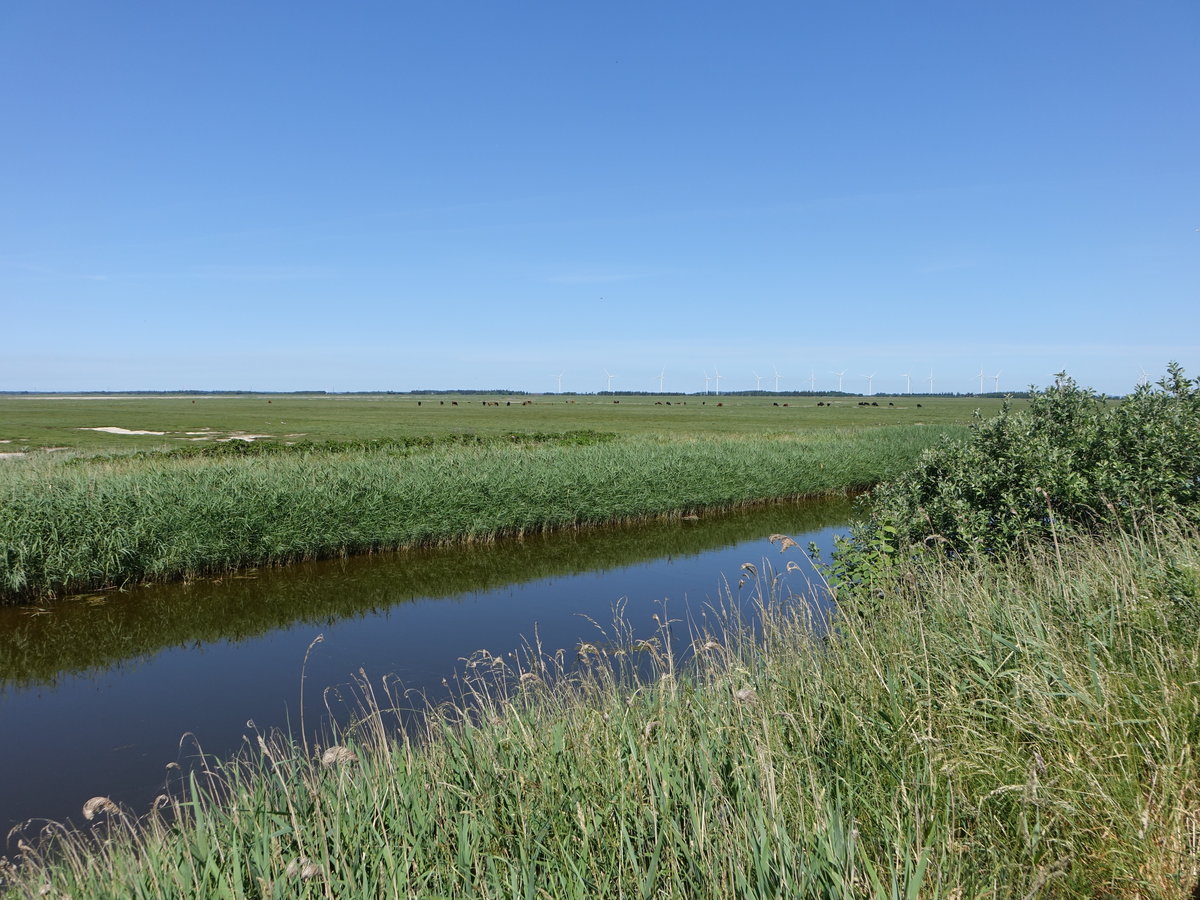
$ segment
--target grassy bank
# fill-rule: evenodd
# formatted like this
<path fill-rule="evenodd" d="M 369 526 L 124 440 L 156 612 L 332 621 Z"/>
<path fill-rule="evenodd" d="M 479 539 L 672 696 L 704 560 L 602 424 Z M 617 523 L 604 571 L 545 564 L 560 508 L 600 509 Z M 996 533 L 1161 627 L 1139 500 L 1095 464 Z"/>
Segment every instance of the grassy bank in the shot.
<path fill-rule="evenodd" d="M 628 652 L 578 647 L 589 666 L 565 679 L 556 659 L 473 659 L 477 690 L 460 708 L 444 707 L 418 738 L 387 738 L 372 717 L 323 753 L 273 743 L 190 783 L 140 827 L 114 812 L 93 836 L 63 839 L 55 863 L 11 873 L 17 892 L 54 897 L 806 897 L 1187 897 L 1195 884 L 1200 836 L 1200 533 L 1159 520 L 1151 532 L 1076 539 L 1052 549 L 992 557 L 969 568 L 930 558 L 919 568 L 883 572 L 869 610 L 845 596 L 836 629 L 821 639 L 810 629 L 803 604 L 767 602 L 758 641 L 735 635 L 721 646 L 675 628 L 675 642 L 696 648 L 692 663 L 677 669 L 665 629 L 660 640 Z M 634 657 L 654 659 L 656 671 L 635 688 L 610 675 Z M 373 709 L 392 702 L 377 691 Z"/>
<path fill-rule="evenodd" d="M 211 574 L 236 568 L 560 528 L 859 488 L 899 474 L 947 430 L 939 427 L 899 426 L 740 437 L 664 438 L 645 436 L 598 442 L 543 436 L 538 440 L 342 448 L 233 455 L 134 454 L 85 459 L 42 457 L 6 461 L 0 472 L 0 598 L 12 602 L 83 591 L 110 584 Z"/>

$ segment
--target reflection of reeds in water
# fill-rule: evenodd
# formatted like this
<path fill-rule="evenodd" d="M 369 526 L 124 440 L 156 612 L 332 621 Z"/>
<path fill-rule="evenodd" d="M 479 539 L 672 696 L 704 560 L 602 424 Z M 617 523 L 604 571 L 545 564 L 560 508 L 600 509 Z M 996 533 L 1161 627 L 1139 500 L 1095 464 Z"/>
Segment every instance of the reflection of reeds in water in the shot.
<path fill-rule="evenodd" d="M 188 647 L 219 640 L 242 641 L 300 623 L 321 625 L 338 620 L 366 616 L 418 598 L 448 598 L 546 578 L 628 566 L 655 559 L 684 557 L 735 544 L 779 527 L 802 534 L 846 523 L 852 506 L 845 496 L 711 513 L 693 522 L 660 521 L 539 535 L 466 547 L 424 548 L 392 554 L 305 564 L 223 577 L 109 593 L 105 604 L 93 606 L 73 600 L 41 608 L 35 616 L 29 608 L 0 608 L 0 691 L 54 683 L 61 676 L 126 665 L 168 647 Z"/>
<path fill-rule="evenodd" d="M 942 432 L 919 425 L 808 434 L 696 440 L 633 438 L 601 443 L 543 442 L 435 447 L 399 454 L 366 449 L 198 458 L 155 455 L 104 458 L 90 461 L 38 459 L 0 468 L 0 600 L 36 599 L 132 581 L 162 580 L 385 549 L 470 541 L 738 505 L 766 499 L 818 494 L 871 485 L 906 468 Z"/>
<path fill-rule="evenodd" d="M 634 635 L 620 623 L 574 653 L 529 646 L 502 659 L 483 653 L 467 662 L 454 701 L 429 709 L 417 734 L 392 729 L 392 712 L 416 702 L 402 690 L 364 681 L 357 724 L 309 754 L 280 738 L 185 783 L 170 807 L 133 828 L 121 821 L 82 838 L 50 833 L 61 863 L 34 863 L 11 877 L 29 894 L 46 884 L 52 896 L 109 896 L 115 884 L 128 896 L 248 896 L 699 897 L 1184 897 L 1196 884 L 1200 843 L 1200 764 L 1195 713 L 1200 704 L 1200 535 L 1161 522 L 1141 535 L 1082 540 L 1054 551 L 960 566 L 928 558 L 919 569 L 896 565 L 869 596 L 843 596 L 834 628 L 814 631 L 810 606 L 773 596 L 774 573 L 754 573 L 764 607 L 753 632 L 728 619 L 722 640 L 704 632 L 687 635 L 691 655 L 680 653 L 681 624 L 667 621 L 635 653 Z M 355 754 L 353 763 L 322 766 L 321 757 L 337 747 Z"/>

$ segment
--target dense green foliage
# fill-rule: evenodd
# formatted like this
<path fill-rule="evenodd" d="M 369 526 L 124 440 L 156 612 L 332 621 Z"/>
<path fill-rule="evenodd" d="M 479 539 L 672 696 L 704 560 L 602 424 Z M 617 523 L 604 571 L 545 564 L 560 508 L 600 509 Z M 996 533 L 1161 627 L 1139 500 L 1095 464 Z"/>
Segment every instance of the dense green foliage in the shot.
<path fill-rule="evenodd" d="M 885 574 L 877 616 L 843 618 L 823 637 L 811 628 L 803 603 L 768 603 L 756 636 L 734 630 L 723 645 L 700 633 L 688 638 L 696 655 L 685 668 L 669 650 L 670 622 L 655 641 L 631 643 L 616 635 L 576 649 L 584 667 L 570 676 L 557 656 L 474 657 L 462 702 L 439 709 L 416 738 L 390 734 L 383 709 L 412 702 L 369 686 L 361 725 L 320 750 L 273 741 L 187 781 L 140 825 L 99 797 L 88 806 L 108 822 L 87 835 L 64 835 L 10 876 L 19 896 L 114 898 L 420 897 L 869 898 L 1187 897 L 1195 884 L 1200 848 L 1200 533 L 1161 519 L 1153 532 L 1070 539 L 1029 559 L 997 555 L 965 568 L 944 557 L 928 559 L 919 583 L 899 568 Z M 654 664 L 637 686 L 618 676 L 634 658 Z M 764 596 L 776 582 L 760 569 Z"/>
<path fill-rule="evenodd" d="M 1131 526 L 1156 514 L 1167 512 L 1195 519 L 1200 515 L 1200 380 L 1191 380 L 1174 364 L 1157 387 L 1145 385 L 1121 402 L 1110 402 L 1061 374 L 1053 388 L 1033 393 L 1028 405 L 1019 410 L 1006 407 L 998 417 L 973 422 L 967 441 L 954 441 L 926 453 L 914 471 L 871 491 L 871 519 L 856 529 L 853 539 L 839 552 L 840 572 L 862 571 L 894 552 L 924 548 L 969 555 L 1058 538 L 1070 531 L 1092 531 Z"/>
<path fill-rule="evenodd" d="M 34 599 L 133 581 L 170 579 L 226 571 L 235 568 L 517 534 L 863 488 L 900 473 L 945 432 L 940 427 L 900 426 L 751 437 L 584 439 L 562 439 L 462 441 L 404 448 L 323 449 L 191 457 L 155 453 L 88 459 L 81 464 L 51 456 L 8 461 L 0 467 L 0 601 Z"/>
<path fill-rule="evenodd" d="M 189 458 L 214 458 L 347 453 L 360 451 L 404 455 L 415 451 L 442 447 L 504 445 L 542 445 L 575 446 L 607 442 L 617 438 L 616 433 L 583 430 L 558 433 L 525 433 L 513 432 L 494 434 L 454 433 L 449 434 L 350 440 L 318 441 L 304 440 L 288 442 L 235 440 L 216 443 L 194 443 L 154 450 L 144 450 L 107 455 L 78 456 L 69 458 L 72 465 L 89 465 L 101 459 L 160 459 L 164 457 Z"/>

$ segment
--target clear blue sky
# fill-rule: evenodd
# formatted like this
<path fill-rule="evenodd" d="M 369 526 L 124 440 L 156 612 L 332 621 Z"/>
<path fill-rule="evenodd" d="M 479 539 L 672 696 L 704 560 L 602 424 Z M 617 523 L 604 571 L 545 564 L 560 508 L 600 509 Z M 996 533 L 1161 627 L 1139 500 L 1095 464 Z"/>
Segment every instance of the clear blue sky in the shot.
<path fill-rule="evenodd" d="M 718 370 L 723 391 L 766 386 L 831 388 L 844 370 L 846 390 L 891 391 L 925 387 L 931 367 L 939 390 L 977 390 L 980 367 L 1014 390 L 1065 368 L 1080 381 L 1111 393 L 1130 390 L 1143 367 L 1158 378 L 1171 358 L 1200 375 L 1200 4 L 1188 2 L 841 3 L 209 2 L 193 3 L 10 0 L 0 7 L 0 330 L 0 390 L 517 388 L 591 391 L 647 389 L 698 390 Z"/>

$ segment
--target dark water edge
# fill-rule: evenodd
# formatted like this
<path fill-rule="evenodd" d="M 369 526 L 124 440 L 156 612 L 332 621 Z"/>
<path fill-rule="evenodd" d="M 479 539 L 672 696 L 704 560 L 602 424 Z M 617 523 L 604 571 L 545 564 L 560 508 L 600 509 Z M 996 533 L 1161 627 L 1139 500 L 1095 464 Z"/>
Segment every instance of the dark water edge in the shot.
<path fill-rule="evenodd" d="M 165 785 L 169 763 L 188 765 L 198 751 L 225 756 L 242 746 L 251 719 L 258 728 L 296 728 L 304 654 L 319 633 L 304 670 L 307 722 L 319 721 L 325 712 L 321 689 L 348 684 L 361 669 L 372 677 L 394 674 L 405 687 L 436 696 L 464 659 L 482 648 L 501 655 L 536 635 L 550 651 L 597 639 L 596 623 L 609 625 L 618 602 L 635 633 L 652 633 L 655 613 L 700 620 L 721 597 L 723 583 L 736 585 L 740 564 L 768 559 L 782 572 L 788 558 L 804 562 L 797 549 L 782 558 L 766 538 L 776 532 L 829 549 L 834 531 L 851 517 L 849 499 L 829 498 L 740 509 L 689 520 L 660 521 L 302 564 L 189 583 L 149 586 L 60 603 L 52 607 L 0 609 L 0 829 L 37 817 L 77 820 L 87 798 L 105 794 L 141 814 Z M 799 594 L 806 589 L 804 577 L 793 573 L 788 587 Z"/>

